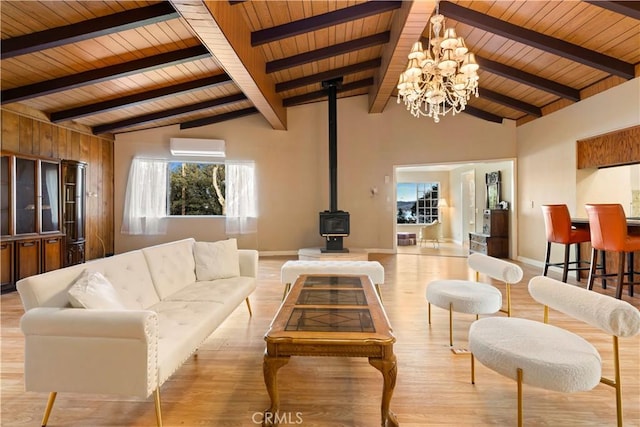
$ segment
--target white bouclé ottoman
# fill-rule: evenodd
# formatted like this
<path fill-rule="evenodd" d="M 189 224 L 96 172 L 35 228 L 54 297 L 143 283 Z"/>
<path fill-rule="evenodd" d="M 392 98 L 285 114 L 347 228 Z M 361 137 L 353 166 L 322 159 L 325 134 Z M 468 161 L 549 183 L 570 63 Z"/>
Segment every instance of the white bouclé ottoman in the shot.
<path fill-rule="evenodd" d="M 582 337 L 559 327 L 531 320 L 518 318 L 490 317 L 478 320 L 471 325 L 469 333 L 469 348 L 475 358 L 485 366 L 517 382 L 517 370 L 522 369 L 522 383 L 550 390 L 565 392 L 574 392 L 592 390 L 601 380 L 601 358 L 596 348 Z"/>
<path fill-rule="evenodd" d="M 340 274 L 367 275 L 374 284 L 378 295 L 381 297 L 379 286 L 384 284 L 384 268 L 378 261 L 335 261 L 331 260 L 325 261 L 311 261 L 291 260 L 284 263 L 281 269 L 281 281 L 285 286 L 283 298 L 287 295 L 293 282 L 302 274 Z"/>
<path fill-rule="evenodd" d="M 517 283 L 522 279 L 523 273 L 522 269 L 516 264 L 503 260 L 478 253 L 473 253 L 468 258 L 468 267 L 475 272 L 476 281 L 450 279 L 433 281 L 428 284 L 426 290 L 426 299 L 428 303 L 428 314 L 429 324 L 431 324 L 431 305 L 448 310 L 449 314 L 449 345 L 453 348 L 453 312 L 457 312 L 476 315 L 476 320 L 481 315 L 486 315 L 504 311 L 510 316 L 511 312 L 510 293 L 510 285 Z M 502 311 L 502 292 L 489 283 L 479 282 L 480 273 L 506 284 L 506 291 L 507 309 Z"/>
<path fill-rule="evenodd" d="M 502 294 L 498 289 L 491 285 L 479 282 L 474 282 L 462 280 L 439 280 L 429 283 L 426 292 L 426 298 L 429 303 L 448 310 L 451 304 L 452 311 L 470 314 L 492 314 L 498 312 L 502 306 Z"/>

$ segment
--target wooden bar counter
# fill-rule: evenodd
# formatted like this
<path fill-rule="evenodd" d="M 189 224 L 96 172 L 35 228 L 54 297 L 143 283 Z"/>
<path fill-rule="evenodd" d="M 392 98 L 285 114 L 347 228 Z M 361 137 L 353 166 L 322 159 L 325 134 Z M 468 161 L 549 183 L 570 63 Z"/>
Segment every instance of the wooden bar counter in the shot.
<path fill-rule="evenodd" d="M 627 218 L 627 231 L 629 235 L 640 235 L 640 217 L 635 217 L 631 218 Z M 618 265 L 618 258 L 610 253 L 606 255 L 606 269 L 607 273 L 612 273 L 617 271 Z M 572 218 L 571 225 L 577 228 L 589 228 L 589 222 L 587 218 Z M 582 243 L 580 250 L 583 255 L 583 258 L 590 259 L 591 253 L 591 243 Z M 640 271 L 640 256 L 634 256 L 634 271 Z M 581 272 L 581 278 L 588 278 L 588 271 Z"/>

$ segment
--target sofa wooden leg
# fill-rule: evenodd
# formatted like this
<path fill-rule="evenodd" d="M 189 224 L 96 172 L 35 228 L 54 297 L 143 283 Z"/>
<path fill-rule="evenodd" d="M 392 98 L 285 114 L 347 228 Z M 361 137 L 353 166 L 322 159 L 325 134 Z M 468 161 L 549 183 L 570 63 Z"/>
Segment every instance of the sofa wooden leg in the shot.
<path fill-rule="evenodd" d="M 161 403 L 160 400 L 160 390 L 161 389 L 157 388 L 154 393 L 155 408 L 157 424 L 157 427 L 162 427 Z"/>
<path fill-rule="evenodd" d="M 47 423 L 53 406 L 57 395 L 57 392 L 50 392 L 47 404 L 43 418 L 41 423 L 42 427 L 45 427 Z"/>
<path fill-rule="evenodd" d="M 452 303 L 450 303 L 449 306 L 449 333 L 450 343 L 450 347 L 453 347 L 453 314 Z"/>
<path fill-rule="evenodd" d="M 252 315 L 252 310 L 250 304 L 250 302 L 248 296 L 245 300 L 247 305 L 248 310 L 251 318 Z"/>

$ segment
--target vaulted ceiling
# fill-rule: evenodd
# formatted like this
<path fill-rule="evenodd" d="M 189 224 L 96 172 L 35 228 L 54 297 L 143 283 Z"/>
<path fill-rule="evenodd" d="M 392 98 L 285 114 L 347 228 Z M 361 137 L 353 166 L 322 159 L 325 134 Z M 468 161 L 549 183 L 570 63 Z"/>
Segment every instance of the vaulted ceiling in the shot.
<path fill-rule="evenodd" d="M 389 102 L 396 102 L 396 80 L 405 67 L 412 43 L 429 35 L 428 21 L 437 4 L 433 1 L 362 1 L 358 0 L 242 1 L 172 0 L 168 2 L 142 1 L 23 1 L 3 0 L 0 4 L 1 23 L 1 103 L 8 108 L 28 108 L 44 113 L 53 123 L 73 123 L 90 128 L 94 134 L 108 134 L 177 124 L 186 129 L 258 113 L 275 129 L 286 129 L 287 107 L 327 99 L 320 82 L 342 76 L 344 81 L 337 97 L 368 95 L 369 112 L 382 113 Z M 480 65 L 480 96 L 472 99 L 464 112 L 496 123 L 509 118 L 521 125 L 640 75 L 640 1 L 440 1 L 440 12 L 464 39 Z"/>

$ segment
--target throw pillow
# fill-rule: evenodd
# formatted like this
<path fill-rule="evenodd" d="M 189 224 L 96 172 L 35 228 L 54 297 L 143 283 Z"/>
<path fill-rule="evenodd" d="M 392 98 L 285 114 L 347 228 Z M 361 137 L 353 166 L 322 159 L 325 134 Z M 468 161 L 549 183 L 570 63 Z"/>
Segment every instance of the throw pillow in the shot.
<path fill-rule="evenodd" d="M 76 308 L 99 309 L 126 309 L 113 285 L 99 272 L 84 270 L 81 275 L 68 290 L 68 295 L 71 305 Z"/>
<path fill-rule="evenodd" d="M 206 281 L 240 276 L 239 257 L 236 238 L 227 240 L 214 242 L 195 242 L 194 251 L 196 274 L 197 281 Z"/>

